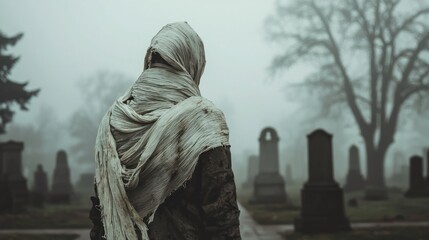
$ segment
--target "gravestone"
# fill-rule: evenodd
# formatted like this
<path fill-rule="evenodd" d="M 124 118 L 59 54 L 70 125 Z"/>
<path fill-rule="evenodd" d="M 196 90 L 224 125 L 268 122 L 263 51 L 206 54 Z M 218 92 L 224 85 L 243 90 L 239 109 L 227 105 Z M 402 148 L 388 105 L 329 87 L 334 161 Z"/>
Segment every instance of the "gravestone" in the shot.
<path fill-rule="evenodd" d="M 276 132 L 273 128 L 269 127 L 262 130 L 259 140 L 260 145 L 259 164 L 259 170 L 258 174 L 255 178 L 254 185 L 254 197 L 252 202 L 259 203 L 282 203 L 286 202 L 285 182 L 279 172 L 279 159 L 278 146 L 279 138 Z"/>
<path fill-rule="evenodd" d="M 294 228 L 296 232 L 307 233 L 331 232 L 346 231 L 350 230 L 350 224 L 348 219 L 345 215 L 343 195 L 343 191 L 334 179 L 333 172 L 332 145 L 332 135 L 323 130 L 318 129 L 307 136 L 308 140 L 308 160 L 309 180 L 305 183 L 301 193 L 301 211 L 299 216 L 295 219 Z"/>
<path fill-rule="evenodd" d="M 413 156 L 410 158 L 409 175 L 409 188 L 407 192 L 405 193 L 405 197 L 412 198 L 425 197 L 429 197 L 428 190 L 426 186 L 424 177 L 423 176 L 423 158 L 419 156 Z"/>
<path fill-rule="evenodd" d="M 94 183 L 95 174 L 93 173 L 84 173 L 82 174 L 81 174 L 78 182 L 77 182 L 75 190 L 81 192 L 79 193 L 88 194 L 93 194 L 94 190 L 94 186 L 95 182 Z"/>
<path fill-rule="evenodd" d="M 13 202 L 12 193 L 9 187 L 9 186 L 6 175 L 4 175 L 0 173 L 0 213 L 3 213 L 11 211 L 13 207 Z M 0 159 L 0 163 L 1 165 L 1 161 Z"/>
<path fill-rule="evenodd" d="M 28 203 L 28 195 L 27 181 L 24 177 L 22 171 L 22 152 L 25 145 L 21 142 L 10 141 L 8 142 L 0 143 L 0 157 L 2 165 L 1 169 L 2 173 L 3 183 L 7 185 L 10 192 L 10 196 L 5 197 L 11 199 L 13 206 L 13 210 L 19 210 L 25 207 Z"/>
<path fill-rule="evenodd" d="M 251 155 L 248 159 L 248 164 L 247 179 L 245 183 L 243 185 L 244 188 L 253 188 L 254 182 L 254 180 L 258 172 L 258 165 L 259 161 L 258 156 L 254 155 Z"/>
<path fill-rule="evenodd" d="M 71 197 L 73 191 L 72 186 L 70 180 L 70 170 L 68 165 L 66 151 L 60 150 L 57 154 L 56 165 L 54 170 L 53 177 L 52 187 L 50 199 L 51 203 L 56 204 L 65 204 L 70 203 Z"/>
<path fill-rule="evenodd" d="M 363 176 L 361 172 L 360 164 L 359 151 L 357 147 L 358 146 L 352 145 L 349 149 L 349 169 L 348 173 L 346 177 L 346 183 L 344 186 L 344 191 L 348 191 L 347 192 L 363 190 L 365 187 L 365 181 Z"/>
<path fill-rule="evenodd" d="M 48 182 L 47 175 L 43 168 L 41 164 L 38 164 L 37 169 L 38 170 L 34 172 L 34 186 L 32 196 L 32 201 L 34 206 L 38 207 L 42 207 L 48 196 Z"/>
<path fill-rule="evenodd" d="M 3 171 L 3 163 L 1 149 L 0 150 L 0 199 L 0 213 L 4 213 L 10 211 L 13 207 L 12 194 L 9 187 L 7 176 Z"/>

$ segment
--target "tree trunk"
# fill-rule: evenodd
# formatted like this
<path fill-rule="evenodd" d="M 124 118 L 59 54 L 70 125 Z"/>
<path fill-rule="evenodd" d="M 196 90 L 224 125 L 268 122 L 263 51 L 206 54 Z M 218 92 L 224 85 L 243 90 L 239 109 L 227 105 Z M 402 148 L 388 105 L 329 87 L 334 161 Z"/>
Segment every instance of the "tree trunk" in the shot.
<path fill-rule="evenodd" d="M 371 187 L 384 188 L 386 187 L 385 183 L 384 174 L 384 162 L 385 152 L 375 150 L 373 147 L 369 149 L 367 148 L 367 186 Z"/>
<path fill-rule="evenodd" d="M 380 143 L 378 147 L 376 147 L 372 139 L 373 138 L 364 138 L 365 142 L 366 149 L 367 165 L 367 184 L 365 194 L 365 199 L 370 200 L 386 200 L 388 197 L 388 193 L 385 181 L 384 168 L 385 156 L 388 148 L 392 142 L 390 135 L 384 135 L 384 134 L 380 136 Z"/>

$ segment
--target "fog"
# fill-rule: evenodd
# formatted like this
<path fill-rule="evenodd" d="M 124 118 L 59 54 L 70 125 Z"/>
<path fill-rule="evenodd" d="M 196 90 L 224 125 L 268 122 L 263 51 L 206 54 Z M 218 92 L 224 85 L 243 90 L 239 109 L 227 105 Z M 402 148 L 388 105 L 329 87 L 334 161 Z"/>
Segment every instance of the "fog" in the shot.
<path fill-rule="evenodd" d="M 203 96 L 214 102 L 225 114 L 229 127 L 236 178 L 240 182 L 246 178 L 247 156 L 258 153 L 258 139 L 260 131 L 268 125 L 277 129 L 280 139 L 280 172 L 284 175 L 286 162 L 291 162 L 295 175 L 305 179 L 307 156 L 306 134 L 321 127 L 334 134 L 334 152 L 335 174 L 338 180 L 344 178 L 348 164 L 348 146 L 356 143 L 360 148 L 362 168 L 365 172 L 364 148 L 354 121 L 351 117 L 332 116 L 325 119 L 317 118 L 320 106 L 316 98 L 298 90 L 290 84 L 301 82 L 314 69 L 306 65 L 298 65 L 274 76 L 268 70 L 271 61 L 277 51 L 284 51 L 280 47 L 272 44 L 267 40 L 264 24 L 265 20 L 274 10 L 274 0 L 234 1 L 219 0 L 210 2 L 193 0 L 179 1 L 82 1 L 30 0 L 14 1 L 0 0 L 0 29 L 7 37 L 23 32 L 24 38 L 7 51 L 22 58 L 12 70 L 11 79 L 21 82 L 29 81 L 28 89 L 42 89 L 38 96 L 30 101 L 29 111 L 17 111 L 11 124 L 7 126 L 8 134 L 0 136 L 2 141 L 11 139 L 25 141 L 24 162 L 26 175 L 31 177 L 37 162 L 43 162 L 49 174 L 52 172 L 56 151 L 60 149 L 66 150 L 72 169 L 73 182 L 78 179 L 79 174 L 92 170 L 91 148 L 82 149 L 93 141 L 89 132 L 97 130 L 88 122 L 97 123 L 110 104 L 108 100 L 121 95 L 142 72 L 144 55 L 152 37 L 167 23 L 186 20 L 201 37 L 205 46 L 207 63 L 200 87 Z M 427 114 L 411 118 L 402 117 L 395 144 L 390 148 L 388 158 L 392 157 L 394 151 L 402 151 L 406 157 L 414 153 L 420 154 L 422 146 L 428 146 Z M 109 89 L 107 98 L 89 87 Z M 94 84 L 102 73 L 112 76 L 105 78 L 105 84 Z M 390 166 L 394 163 L 387 158 L 386 164 Z M 85 143 L 78 140 L 87 139 Z"/>

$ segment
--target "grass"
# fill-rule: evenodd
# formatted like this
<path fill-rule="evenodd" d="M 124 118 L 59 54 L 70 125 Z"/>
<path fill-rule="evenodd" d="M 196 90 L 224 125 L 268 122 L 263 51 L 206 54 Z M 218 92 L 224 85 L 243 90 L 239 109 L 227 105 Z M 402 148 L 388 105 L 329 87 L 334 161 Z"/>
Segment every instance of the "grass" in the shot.
<path fill-rule="evenodd" d="M 78 235 L 70 234 L 0 234 L 0 240 L 26 240 L 30 239 L 35 240 L 50 240 L 54 239 L 59 240 L 74 240 L 79 237 Z"/>
<path fill-rule="evenodd" d="M 347 216 L 351 222 L 381 222 L 392 221 L 400 219 L 404 221 L 429 221 L 429 198 L 415 199 L 404 198 L 401 192 L 396 190 L 389 192 L 389 201 L 363 201 L 364 192 L 357 192 L 349 194 L 345 194 L 344 198 Z M 255 220 L 261 224 L 292 224 L 295 217 L 299 215 L 300 211 L 300 190 L 301 186 L 288 186 L 287 193 L 291 203 L 289 204 L 249 204 L 249 200 L 251 199 L 252 193 L 248 191 L 242 191 L 237 194 L 240 202 L 250 213 Z M 346 203 L 350 198 L 354 198 L 358 200 L 358 208 L 348 207 Z"/>
<path fill-rule="evenodd" d="M 289 187 L 287 192 L 288 196 L 288 203 L 284 204 L 250 204 L 249 202 L 252 197 L 252 193 L 248 191 L 242 191 L 238 192 L 238 197 L 239 201 L 249 212 L 252 216 L 258 223 L 265 224 L 279 224 L 292 223 L 295 217 L 298 216 L 300 210 L 299 201 L 299 191 L 297 187 Z"/>
<path fill-rule="evenodd" d="M 9 214 L 4 214 L 0 215 L 0 229 L 46 229 L 65 228 L 69 229 L 76 228 L 91 228 L 92 224 L 89 218 L 89 211 L 92 205 L 89 200 L 85 203 L 83 202 L 75 202 L 69 205 L 47 205 L 43 208 L 36 208 L 28 207 L 25 212 Z"/>
<path fill-rule="evenodd" d="M 429 239 L 429 233 L 428 228 L 422 227 L 409 227 L 405 228 L 395 228 L 397 229 L 389 228 L 367 229 L 363 229 L 355 230 L 350 232 L 346 232 L 333 234 L 328 234 L 306 235 L 296 233 L 288 232 L 283 234 L 283 237 L 288 240 L 422 240 Z"/>
<path fill-rule="evenodd" d="M 397 192 L 389 193 L 389 201 L 360 201 L 360 206 L 356 208 L 346 207 L 346 212 L 351 221 L 356 222 L 368 222 L 372 221 L 376 222 L 381 221 L 392 221 L 399 217 L 406 221 L 429 221 L 429 198 L 412 199 L 408 198 L 404 198 L 402 194 Z M 346 195 L 346 199 L 360 196 L 352 196 Z"/>

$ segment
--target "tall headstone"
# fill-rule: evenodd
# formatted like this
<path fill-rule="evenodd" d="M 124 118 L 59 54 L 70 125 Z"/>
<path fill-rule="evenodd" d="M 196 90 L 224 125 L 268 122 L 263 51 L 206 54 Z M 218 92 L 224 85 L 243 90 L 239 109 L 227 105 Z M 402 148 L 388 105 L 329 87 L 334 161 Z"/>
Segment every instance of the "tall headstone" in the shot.
<path fill-rule="evenodd" d="M 34 186 L 32 194 L 32 199 L 33 205 L 37 206 L 38 207 L 42 207 L 48 196 L 48 181 L 46 172 L 43 170 L 43 166 L 40 164 L 38 164 L 37 169 L 38 170 L 34 172 Z"/>
<path fill-rule="evenodd" d="M 348 219 L 345 215 L 343 196 L 343 192 L 336 181 L 334 180 L 333 171 L 332 146 L 332 135 L 323 130 L 319 129 L 308 135 L 308 160 L 309 180 L 305 183 L 301 193 L 301 211 L 299 217 L 295 218 L 294 227 L 296 232 L 309 233 L 329 232 L 346 231 L 350 230 L 350 224 Z"/>
<path fill-rule="evenodd" d="M 423 174 L 423 158 L 420 156 L 415 156 L 417 155 L 410 157 L 409 178 L 409 188 L 407 192 L 405 193 L 405 197 L 413 198 L 422 197 L 429 197 L 429 193 L 425 183 L 425 180 Z"/>
<path fill-rule="evenodd" d="M 279 159 L 278 146 L 279 138 L 276 132 L 273 128 L 269 127 L 262 130 L 259 140 L 260 145 L 259 164 L 259 172 L 254 181 L 254 197 L 253 201 L 257 203 L 282 203 L 286 202 L 285 182 L 279 172 Z"/>
<path fill-rule="evenodd" d="M 10 141 L 8 142 L 0 143 L 0 157 L 2 164 L 1 170 L 3 177 L 3 181 L 6 181 L 10 192 L 13 205 L 13 210 L 18 210 L 24 208 L 28 203 L 28 195 L 27 181 L 24 177 L 22 171 L 22 152 L 25 145 L 21 142 Z"/>
<path fill-rule="evenodd" d="M 56 165 L 54 170 L 52 187 L 50 199 L 52 203 L 57 204 L 63 204 L 70 203 L 71 197 L 73 191 L 70 179 L 70 170 L 68 165 L 66 151 L 60 150 L 57 154 Z"/>
<path fill-rule="evenodd" d="M 357 147 L 358 146 L 352 145 L 349 149 L 349 169 L 348 173 L 346 177 L 346 183 L 344 186 L 344 191 L 356 191 L 363 190 L 365 187 L 365 181 L 363 176 L 361 172 L 360 164 L 359 151 Z"/>
<path fill-rule="evenodd" d="M 246 181 L 243 185 L 244 188 L 253 188 L 254 182 L 254 180 L 258 172 L 258 165 L 259 161 L 258 159 L 259 157 L 255 155 L 251 155 L 248 159 L 247 179 Z"/>

